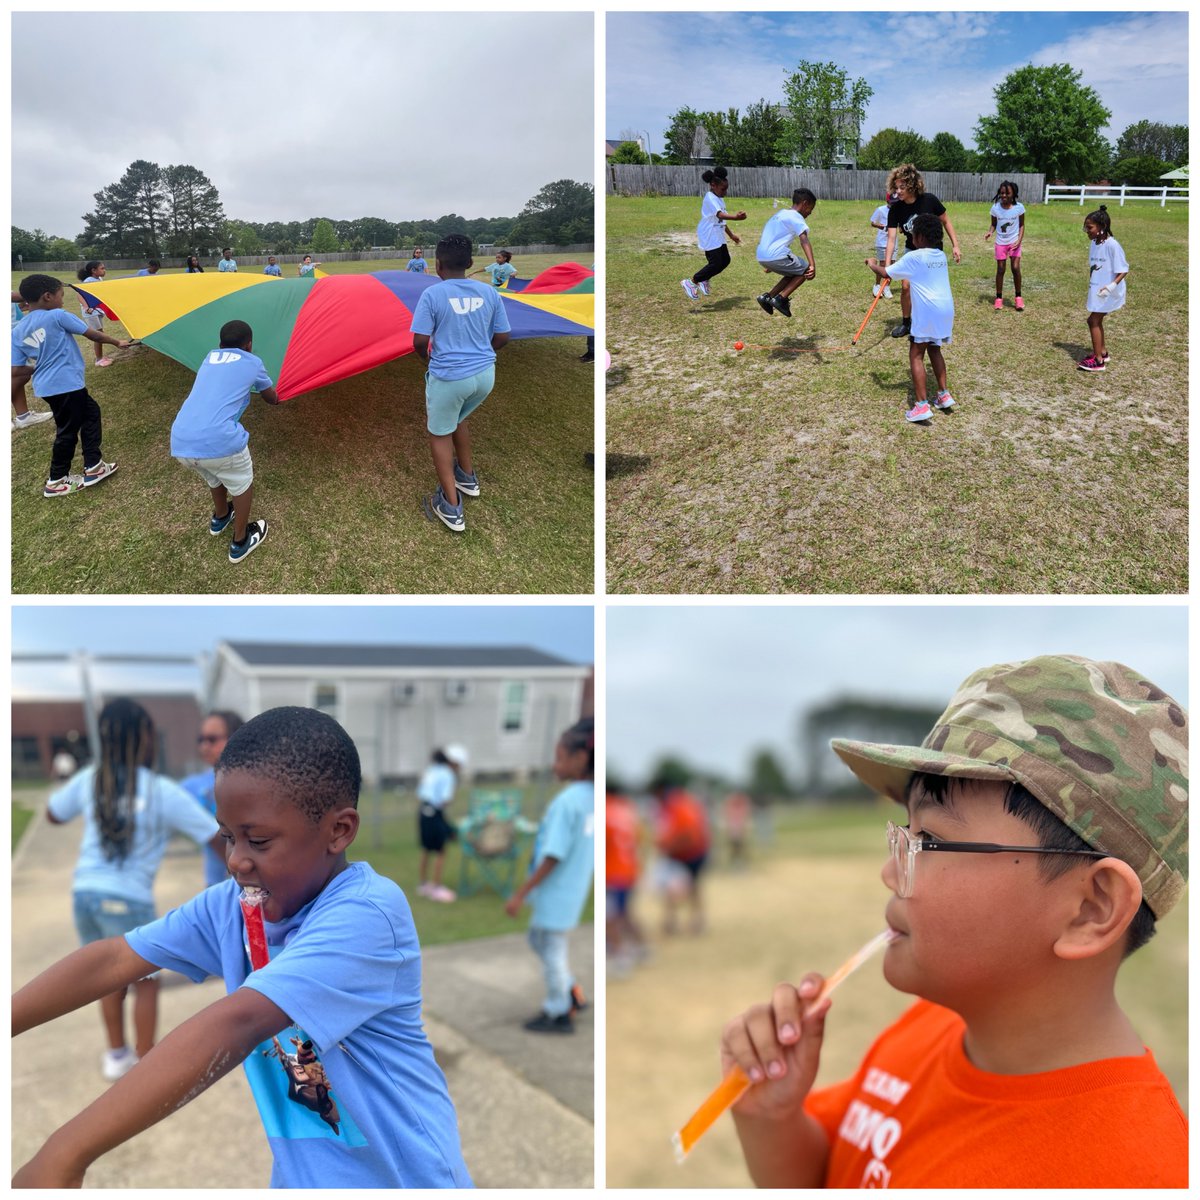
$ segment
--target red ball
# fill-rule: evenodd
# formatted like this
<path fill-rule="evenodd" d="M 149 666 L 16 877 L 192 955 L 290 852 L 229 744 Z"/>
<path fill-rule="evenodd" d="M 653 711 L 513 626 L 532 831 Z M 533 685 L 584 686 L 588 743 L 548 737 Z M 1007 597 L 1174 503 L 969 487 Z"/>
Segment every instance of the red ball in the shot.
<path fill-rule="evenodd" d="M 744 347 L 744 343 L 741 341 L 736 341 L 734 344 L 734 350 L 741 351 Z"/>

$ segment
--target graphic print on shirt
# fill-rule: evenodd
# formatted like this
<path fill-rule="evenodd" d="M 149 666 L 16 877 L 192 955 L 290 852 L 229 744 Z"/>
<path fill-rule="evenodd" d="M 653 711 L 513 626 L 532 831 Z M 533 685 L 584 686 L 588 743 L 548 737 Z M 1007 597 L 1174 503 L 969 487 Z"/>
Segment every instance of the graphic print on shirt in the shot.
<path fill-rule="evenodd" d="M 859 1186 L 863 1188 L 888 1188 L 892 1174 L 885 1161 L 902 1136 L 903 1128 L 898 1120 L 860 1099 L 853 1099 L 847 1109 L 838 1131 L 838 1137 L 861 1151 L 867 1151 L 872 1155 L 866 1165 Z M 889 1106 L 899 1104 L 912 1085 L 878 1068 L 869 1068 L 861 1086 L 862 1091 Z"/>

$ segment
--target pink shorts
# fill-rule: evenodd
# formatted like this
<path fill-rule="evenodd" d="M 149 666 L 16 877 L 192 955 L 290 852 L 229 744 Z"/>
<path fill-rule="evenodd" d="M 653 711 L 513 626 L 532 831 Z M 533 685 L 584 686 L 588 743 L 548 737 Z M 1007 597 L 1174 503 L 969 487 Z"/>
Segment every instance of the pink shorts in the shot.
<path fill-rule="evenodd" d="M 1019 244 L 1015 243 L 1014 244 L 1006 245 L 995 244 L 994 248 L 995 252 L 995 260 L 1001 262 L 1008 258 L 1017 259 L 1021 258 L 1021 248 Z"/>

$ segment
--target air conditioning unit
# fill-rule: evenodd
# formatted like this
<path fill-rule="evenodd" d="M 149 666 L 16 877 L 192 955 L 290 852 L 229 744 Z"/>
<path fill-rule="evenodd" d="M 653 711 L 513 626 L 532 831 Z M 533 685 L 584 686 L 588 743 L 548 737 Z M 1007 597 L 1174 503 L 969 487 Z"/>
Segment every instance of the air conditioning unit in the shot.
<path fill-rule="evenodd" d="M 451 680 L 446 682 L 445 695 L 446 702 L 453 705 L 465 703 L 470 698 L 472 686 L 469 681 L 461 680 Z"/>
<path fill-rule="evenodd" d="M 393 704 L 399 706 L 412 704 L 418 696 L 418 685 L 414 682 L 393 683 L 391 694 Z"/>

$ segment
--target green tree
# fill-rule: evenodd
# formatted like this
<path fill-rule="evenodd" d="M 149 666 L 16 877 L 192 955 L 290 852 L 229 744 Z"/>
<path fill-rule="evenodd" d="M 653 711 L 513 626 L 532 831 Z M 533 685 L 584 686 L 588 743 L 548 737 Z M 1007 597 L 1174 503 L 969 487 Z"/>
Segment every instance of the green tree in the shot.
<path fill-rule="evenodd" d="M 646 164 L 649 160 L 646 154 L 635 141 L 621 141 L 608 161 L 619 164 Z"/>
<path fill-rule="evenodd" d="M 26 262 L 46 261 L 49 236 L 39 228 L 31 232 L 12 225 L 11 230 L 11 259 L 14 269 L 18 263 L 18 256 Z"/>
<path fill-rule="evenodd" d="M 236 220 L 228 220 L 223 225 L 220 239 L 224 245 L 233 247 L 236 253 L 247 255 L 255 255 L 261 253 L 263 248 L 262 240 L 258 231 L 252 224 Z"/>
<path fill-rule="evenodd" d="M 209 178 L 197 168 L 187 163 L 164 167 L 162 173 L 168 217 L 168 230 L 165 249 L 170 254 L 185 255 L 197 248 L 220 240 L 225 217 L 219 193 Z"/>
<path fill-rule="evenodd" d="M 317 219 L 311 238 L 311 247 L 314 254 L 337 252 L 340 245 L 332 222 L 326 218 Z"/>
<path fill-rule="evenodd" d="M 694 770 L 676 756 L 664 756 L 655 763 L 647 779 L 647 790 L 658 784 L 670 787 L 686 787 L 695 776 Z"/>
<path fill-rule="evenodd" d="M 1102 173 L 1112 152 L 1099 130 L 1106 126 L 1111 114 L 1094 90 L 1079 83 L 1083 73 L 1061 63 L 1047 66 L 1025 66 L 1009 74 L 995 89 L 996 114 L 980 118 L 974 130 L 982 168 L 986 170 L 1007 170 L 1044 173 L 1048 179 L 1059 178 L 1081 183 Z"/>
<path fill-rule="evenodd" d="M 668 162 L 679 165 L 690 165 L 694 161 L 693 152 L 696 132 L 703 123 L 702 114 L 685 106 L 672 114 L 668 128 L 664 136 L 665 156 Z"/>
<path fill-rule="evenodd" d="M 719 163 L 730 166 L 768 166 L 779 165 L 777 145 L 784 128 L 784 118 L 778 107 L 761 100 L 748 106 L 744 115 L 735 108 L 730 108 L 723 113 L 702 113 L 702 122 L 708 135 L 713 159 Z"/>
<path fill-rule="evenodd" d="M 569 180 L 560 180 L 544 186 L 523 208 L 511 232 L 511 239 L 514 244 L 541 244 L 561 245 L 592 241 L 594 237 L 594 189 L 592 185 Z"/>
<path fill-rule="evenodd" d="M 1165 163 L 1156 157 L 1148 155 L 1132 155 L 1119 160 L 1112 165 L 1108 172 L 1108 176 L 1111 182 L 1131 186 L 1160 186 L 1174 182 L 1160 179 L 1161 175 L 1172 168 L 1172 164 Z"/>
<path fill-rule="evenodd" d="M 46 261 L 68 262 L 78 259 L 80 253 L 79 248 L 75 241 L 60 237 L 50 237 L 44 251 Z"/>
<path fill-rule="evenodd" d="M 792 793 L 792 789 L 781 766 L 771 750 L 763 748 L 756 751 L 752 756 L 747 789 L 749 795 L 757 800 L 785 798 Z"/>
<path fill-rule="evenodd" d="M 971 153 L 956 136 L 948 132 L 939 132 L 933 137 L 931 145 L 932 161 L 933 165 L 927 169 L 945 172 L 963 172 L 971 169 Z"/>
<path fill-rule="evenodd" d="M 858 147 L 860 128 L 873 90 L 862 77 L 851 82 L 846 70 L 831 62 L 819 63 L 802 60 L 784 82 L 786 109 L 782 130 L 777 140 L 777 150 L 781 161 L 821 169 L 829 169 L 841 152 L 853 157 Z"/>
<path fill-rule="evenodd" d="M 1122 160 L 1145 156 L 1154 157 L 1164 164 L 1181 165 L 1188 161 L 1188 125 L 1170 125 L 1144 120 L 1126 127 L 1116 142 L 1114 157 L 1118 160 Z"/>
<path fill-rule="evenodd" d="M 858 156 L 858 168 L 865 170 L 887 170 L 904 163 L 912 163 L 919 170 L 932 170 L 934 161 L 933 144 L 915 131 L 887 128 L 877 132 L 862 148 Z"/>

